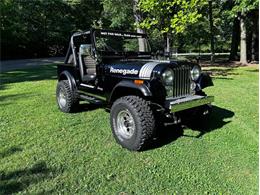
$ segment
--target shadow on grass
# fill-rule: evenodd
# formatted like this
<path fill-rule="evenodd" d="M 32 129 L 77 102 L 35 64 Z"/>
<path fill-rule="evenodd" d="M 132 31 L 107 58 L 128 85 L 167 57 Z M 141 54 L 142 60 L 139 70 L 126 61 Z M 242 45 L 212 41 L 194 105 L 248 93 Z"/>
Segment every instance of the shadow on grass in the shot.
<path fill-rule="evenodd" d="M 211 77 L 214 79 L 217 79 L 220 80 L 218 79 L 223 80 L 235 80 L 233 78 L 225 77 Z M 213 80 L 213 81 L 214 81 L 215 80 Z"/>
<path fill-rule="evenodd" d="M 103 104 L 85 103 L 86 102 L 82 103 L 78 106 L 77 110 L 75 110 L 75 113 L 79 113 L 84 112 L 96 110 L 100 108 L 105 108 L 105 105 Z"/>
<path fill-rule="evenodd" d="M 218 79 L 220 78 L 225 79 L 233 80 L 233 78 L 229 78 L 228 76 L 239 75 L 239 74 L 234 72 L 234 68 L 221 68 L 223 69 L 216 68 L 212 68 L 208 70 L 203 71 L 206 72 L 212 77 Z"/>
<path fill-rule="evenodd" d="M 257 73 L 260 71 L 258 69 L 254 69 L 252 70 L 245 70 L 248 72 L 252 72 L 255 73 L 253 72 Z"/>
<path fill-rule="evenodd" d="M 199 138 L 208 133 L 221 128 L 227 124 L 231 122 L 231 120 L 226 121 L 226 120 L 231 118 L 234 116 L 234 112 L 231 111 L 226 109 L 215 106 L 213 106 L 212 114 L 210 115 L 208 119 L 200 122 L 196 122 L 177 125 L 173 125 L 167 126 L 158 130 L 157 135 L 152 142 L 145 150 L 149 150 L 161 147 L 170 143 L 174 141 L 183 136 L 187 137 L 198 138 Z M 195 136 L 185 135 L 183 130 L 187 127 L 191 129 L 199 132 L 199 135 Z"/>
<path fill-rule="evenodd" d="M 32 94 L 30 93 L 22 93 L 18 94 L 6 95 L 1 95 L 0 98 L 0 106 L 3 106 L 8 105 L 14 102 L 16 102 L 16 100 L 27 98 L 32 97 Z"/>
<path fill-rule="evenodd" d="M 23 82 L 30 81 L 38 81 L 43 80 L 56 79 L 57 77 L 56 69 L 56 65 L 45 65 L 43 66 L 35 67 L 30 69 L 16 70 L 0 73 L 0 90 L 4 90 L 6 88 L 6 84 Z"/>
<path fill-rule="evenodd" d="M 10 156 L 15 153 L 17 152 L 21 152 L 22 150 L 22 148 L 17 146 L 12 146 L 12 147 L 1 152 L 0 153 L 0 158 L 4 158 Z"/>
<path fill-rule="evenodd" d="M 215 106 L 213 106 L 211 115 L 204 121 L 200 122 L 195 122 L 186 124 L 187 127 L 193 130 L 198 131 L 199 131 L 199 135 L 198 135 L 194 137 L 199 138 L 201 137 L 205 134 L 210 132 L 221 128 L 225 125 L 231 122 L 231 120 L 230 120 L 235 114 L 235 113 L 229 110 Z"/>
<path fill-rule="evenodd" d="M 29 185 L 42 181 L 42 180 L 55 177 L 54 175 L 54 171 L 51 169 L 47 167 L 46 163 L 41 161 L 42 162 L 38 162 L 31 167 L 19 170 L 12 171 L 10 172 L 6 172 L 0 171 L 0 194 L 10 194 L 20 192 L 26 189 Z"/>

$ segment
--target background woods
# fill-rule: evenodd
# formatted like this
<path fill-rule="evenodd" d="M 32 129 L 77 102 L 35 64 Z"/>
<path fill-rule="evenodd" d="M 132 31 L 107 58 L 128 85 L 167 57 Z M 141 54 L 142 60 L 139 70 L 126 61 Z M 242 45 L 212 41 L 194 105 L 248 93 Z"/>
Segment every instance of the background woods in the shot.
<path fill-rule="evenodd" d="M 3 0 L 0 2 L 1 10 L 1 59 L 55 56 L 64 55 L 70 35 L 76 31 L 85 30 L 91 27 L 127 30 L 136 30 L 141 33 L 145 31 L 150 35 L 152 49 L 155 51 L 160 50 L 184 53 L 195 52 L 210 52 L 214 54 L 216 52 L 230 52 L 229 60 L 240 60 L 244 64 L 250 61 L 258 60 L 258 31 L 259 27 L 258 0 L 220 0 L 216 1 L 204 0 L 164 0 L 160 1 L 154 0 L 46 0 Z"/>

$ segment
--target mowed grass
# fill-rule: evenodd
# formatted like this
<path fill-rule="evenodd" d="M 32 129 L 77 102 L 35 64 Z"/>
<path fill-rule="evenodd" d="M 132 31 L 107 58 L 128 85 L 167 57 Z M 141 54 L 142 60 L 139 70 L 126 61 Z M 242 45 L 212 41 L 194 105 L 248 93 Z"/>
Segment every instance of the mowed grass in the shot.
<path fill-rule="evenodd" d="M 85 105 L 81 112 L 70 114 L 66 114 L 59 111 L 56 105 L 55 95 L 56 79 L 56 70 L 54 65 L 37 68 L 1 73 L 0 100 L 0 194 L 16 193 L 27 194 L 135 194 L 245 194 L 258 194 L 258 68 L 254 67 L 230 68 L 212 68 L 208 70 L 213 74 L 215 86 L 206 89 L 207 94 L 216 96 L 212 114 L 209 120 L 199 127 L 191 129 L 181 129 L 173 126 L 169 128 L 160 129 L 161 136 L 150 149 L 142 152 L 130 152 L 116 144 L 111 131 L 109 121 L 109 114 L 101 108 L 94 109 Z M 92 109 L 86 111 L 87 107 Z"/>

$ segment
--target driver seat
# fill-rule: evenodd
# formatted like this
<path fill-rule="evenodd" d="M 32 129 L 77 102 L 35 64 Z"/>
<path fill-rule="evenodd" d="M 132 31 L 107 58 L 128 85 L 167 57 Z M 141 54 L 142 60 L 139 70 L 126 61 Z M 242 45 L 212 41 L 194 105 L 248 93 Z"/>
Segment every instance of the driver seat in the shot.
<path fill-rule="evenodd" d="M 96 78 L 96 64 L 97 64 L 95 59 L 94 58 L 91 53 L 91 45 L 87 44 L 83 44 L 85 45 L 80 45 L 79 54 L 79 61 L 81 72 L 82 80 L 88 83 L 94 82 Z"/>

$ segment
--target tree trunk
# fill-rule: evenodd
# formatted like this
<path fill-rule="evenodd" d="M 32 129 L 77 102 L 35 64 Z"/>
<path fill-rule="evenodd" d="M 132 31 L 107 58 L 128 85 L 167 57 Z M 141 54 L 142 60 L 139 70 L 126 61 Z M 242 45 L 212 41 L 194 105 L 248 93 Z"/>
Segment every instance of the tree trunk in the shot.
<path fill-rule="evenodd" d="M 247 61 L 249 62 L 253 59 L 251 58 L 252 54 L 252 44 L 253 34 L 253 30 L 251 29 L 252 23 L 252 21 L 249 22 L 251 23 L 250 26 L 246 25 L 247 30 L 248 28 L 246 35 L 246 44 L 247 50 L 246 48 L 247 54 Z"/>
<path fill-rule="evenodd" d="M 238 17 L 236 17 L 233 22 L 232 36 L 231 49 L 230 53 L 229 60 L 238 60 L 238 53 L 237 55 L 239 43 L 240 38 L 239 34 L 240 36 L 240 22 Z"/>
<path fill-rule="evenodd" d="M 214 44 L 214 39 L 213 26 L 213 22 L 212 7 L 212 0 L 209 0 L 209 17 L 210 27 L 211 43 L 211 63 L 214 63 L 214 57 L 215 53 Z"/>
<path fill-rule="evenodd" d="M 141 22 L 142 20 L 142 16 L 141 12 L 137 9 L 138 4 L 138 0 L 133 0 L 133 12 L 135 20 L 136 25 L 137 24 Z M 139 50 L 140 51 L 146 51 L 147 49 L 147 44 L 145 40 L 146 39 L 140 38 L 138 38 Z M 145 33 L 145 30 L 141 29 L 142 28 L 137 28 L 137 33 Z"/>
<path fill-rule="evenodd" d="M 170 35 L 171 34 L 167 33 L 166 40 L 166 52 L 169 53 L 170 51 Z"/>
<path fill-rule="evenodd" d="M 255 30 L 253 30 L 252 35 L 252 39 L 251 54 L 251 61 L 256 61 L 256 51 L 257 37 L 257 32 L 256 34 Z"/>
<path fill-rule="evenodd" d="M 248 64 L 247 63 L 247 54 L 246 37 L 246 29 L 245 20 L 245 16 L 242 12 L 240 22 L 240 31 L 241 29 L 240 38 L 240 63 L 244 65 Z"/>
<path fill-rule="evenodd" d="M 171 36 L 170 33 L 165 33 L 163 34 L 164 40 L 164 52 L 163 50 L 164 56 L 166 55 L 169 60 L 171 47 L 170 49 Z"/>
<path fill-rule="evenodd" d="M 253 20 L 252 34 L 252 38 L 251 55 L 251 60 L 254 61 L 259 60 L 257 59 L 258 47 L 258 38 L 259 40 L 258 36 L 259 22 L 258 18 L 259 18 L 258 14 L 258 10 L 254 11 L 252 20 Z"/>

